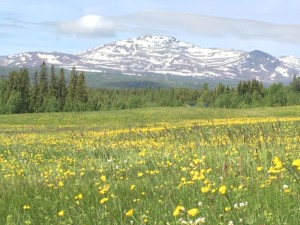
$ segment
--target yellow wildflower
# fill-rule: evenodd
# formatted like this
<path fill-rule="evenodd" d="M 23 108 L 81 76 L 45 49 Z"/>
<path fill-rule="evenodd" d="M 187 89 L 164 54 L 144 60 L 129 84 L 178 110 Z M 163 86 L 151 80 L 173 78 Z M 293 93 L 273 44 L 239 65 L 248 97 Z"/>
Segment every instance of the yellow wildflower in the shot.
<path fill-rule="evenodd" d="M 101 181 L 105 182 L 106 181 L 106 177 L 107 176 L 103 175 L 100 177 Z"/>
<path fill-rule="evenodd" d="M 29 210 L 30 208 L 30 206 L 28 205 L 24 205 L 23 208 L 25 210 Z"/>
<path fill-rule="evenodd" d="M 228 212 L 232 209 L 229 207 L 225 207 L 224 210 L 226 212 Z"/>
<path fill-rule="evenodd" d="M 282 164 L 281 160 L 277 157 L 274 157 L 273 160 L 273 162 L 275 166 L 274 168 L 280 170 L 282 168 Z"/>
<path fill-rule="evenodd" d="M 142 174 L 144 173 L 140 172 L 138 173 L 138 177 L 140 177 L 144 175 Z"/>
<path fill-rule="evenodd" d="M 300 170 L 300 159 L 297 159 L 293 161 L 292 164 L 293 166 L 297 167 L 297 170 Z"/>
<path fill-rule="evenodd" d="M 102 187 L 99 187 L 99 193 L 103 195 L 109 190 L 110 186 L 111 185 L 106 184 Z"/>
<path fill-rule="evenodd" d="M 131 209 L 129 210 L 125 213 L 126 217 L 131 217 L 133 215 L 134 211 L 134 209 Z"/>
<path fill-rule="evenodd" d="M 101 204 L 103 204 L 108 201 L 109 198 L 105 197 L 106 198 L 102 198 L 100 201 Z"/>
<path fill-rule="evenodd" d="M 221 194 L 225 194 L 226 192 L 226 186 L 224 185 L 220 187 L 219 190 L 220 195 Z"/>
<path fill-rule="evenodd" d="M 284 193 L 289 193 L 292 191 L 290 190 L 288 185 L 283 185 L 283 188 L 282 186 Z"/>
<path fill-rule="evenodd" d="M 207 193 L 210 189 L 207 185 L 206 187 L 202 187 L 201 190 L 202 193 Z"/>
<path fill-rule="evenodd" d="M 259 172 L 262 171 L 262 166 L 257 166 L 256 170 Z"/>
<path fill-rule="evenodd" d="M 58 212 L 58 216 L 63 217 L 64 215 L 64 211 L 62 210 Z"/>
<path fill-rule="evenodd" d="M 188 212 L 187 212 L 189 216 L 192 216 L 193 217 L 199 213 L 199 210 L 197 208 L 193 208 L 193 209 L 188 210 Z"/>
<path fill-rule="evenodd" d="M 281 171 L 275 169 L 274 167 L 270 167 L 268 173 L 275 173 L 273 174 L 278 173 Z"/>
<path fill-rule="evenodd" d="M 173 213 L 173 216 L 177 216 L 183 211 L 184 211 L 185 208 L 182 206 L 180 205 L 176 207 Z"/>
<path fill-rule="evenodd" d="M 82 199 L 83 199 L 83 195 L 81 193 L 75 196 L 75 200 Z"/>
<path fill-rule="evenodd" d="M 297 167 L 300 166 L 300 159 L 297 159 L 293 161 L 292 164 L 292 165 Z"/>

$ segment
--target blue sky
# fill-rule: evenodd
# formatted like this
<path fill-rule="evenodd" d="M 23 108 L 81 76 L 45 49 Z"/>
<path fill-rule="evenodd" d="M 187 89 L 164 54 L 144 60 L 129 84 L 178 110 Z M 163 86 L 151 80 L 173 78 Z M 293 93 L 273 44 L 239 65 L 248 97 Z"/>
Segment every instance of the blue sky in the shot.
<path fill-rule="evenodd" d="M 132 0 L 18 0 L 6 1 L 2 0 L 0 6 L 0 55 L 5 55 L 31 51 L 43 51 L 47 52 L 58 51 L 66 53 L 76 53 L 108 43 L 127 38 L 131 38 L 149 34 L 173 36 L 180 40 L 190 42 L 204 48 L 212 47 L 250 51 L 257 49 L 267 52 L 276 56 L 292 55 L 300 57 L 300 0 L 254 0 L 250 1 L 236 0 Z"/>

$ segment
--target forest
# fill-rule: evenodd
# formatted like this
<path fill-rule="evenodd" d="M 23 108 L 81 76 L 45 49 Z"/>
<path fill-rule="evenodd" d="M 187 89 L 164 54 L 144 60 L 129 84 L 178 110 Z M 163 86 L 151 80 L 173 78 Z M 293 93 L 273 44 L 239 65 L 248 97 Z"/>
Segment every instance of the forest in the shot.
<path fill-rule="evenodd" d="M 270 107 L 275 106 L 300 105 L 300 78 L 295 75 L 288 86 L 280 83 L 274 83 L 267 88 L 259 81 L 255 79 L 244 81 L 240 81 L 236 87 L 230 87 L 221 83 L 214 88 L 209 88 L 207 83 L 203 83 L 202 87 L 198 89 L 186 88 L 180 88 L 152 87 L 147 86 L 143 88 L 128 88 L 124 89 L 118 88 L 90 88 L 86 84 L 84 71 L 78 71 L 73 67 L 68 78 L 65 77 L 65 72 L 63 68 L 56 70 L 54 66 L 48 67 L 44 62 L 32 77 L 30 76 L 27 68 L 23 68 L 9 72 L 8 77 L 0 76 L 0 114 L 24 113 L 72 111 L 91 111 L 128 109 L 146 107 L 166 106 L 209 107 L 232 108 Z"/>

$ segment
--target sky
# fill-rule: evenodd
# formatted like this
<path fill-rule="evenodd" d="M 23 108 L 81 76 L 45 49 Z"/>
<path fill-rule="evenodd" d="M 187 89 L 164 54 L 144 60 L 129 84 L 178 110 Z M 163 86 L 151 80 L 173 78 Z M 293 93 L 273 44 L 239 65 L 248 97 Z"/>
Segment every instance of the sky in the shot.
<path fill-rule="evenodd" d="M 123 39 L 134 38 L 145 35 L 164 35 L 177 38 L 179 40 L 189 42 L 203 48 L 213 48 L 234 49 L 246 51 L 259 50 L 264 51 L 275 56 L 282 56 L 293 55 L 300 58 L 300 0 L 294 0 L 208 0 L 93 0 L 0 0 L 0 56 L 33 51 L 55 52 L 54 51 L 73 54 Z"/>

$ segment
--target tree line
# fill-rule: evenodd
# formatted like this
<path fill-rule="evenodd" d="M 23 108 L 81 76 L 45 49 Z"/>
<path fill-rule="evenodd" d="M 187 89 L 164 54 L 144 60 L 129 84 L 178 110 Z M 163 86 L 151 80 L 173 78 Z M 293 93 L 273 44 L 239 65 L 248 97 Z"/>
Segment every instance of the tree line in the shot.
<path fill-rule="evenodd" d="M 60 69 L 58 75 L 53 65 L 49 69 L 45 63 L 40 66 L 40 70 L 35 72 L 32 82 L 30 79 L 29 73 L 27 68 L 23 68 L 18 71 L 14 71 L 10 72 L 7 78 L 0 78 L 0 113 L 23 113 L 46 112 L 69 111 L 74 111 L 85 110 L 88 99 L 88 90 L 85 81 L 85 76 L 83 72 L 76 71 L 75 67 L 72 68 L 69 79 L 69 85 L 66 84 L 65 73 L 63 68 Z"/>
<path fill-rule="evenodd" d="M 275 106 L 296 105 L 300 104 L 300 77 L 294 76 L 290 84 L 286 86 L 280 83 L 274 83 L 266 89 L 261 82 L 255 79 L 244 81 L 240 81 L 236 87 L 230 87 L 221 83 L 211 90 L 205 82 L 200 89 L 151 87 L 132 89 L 118 89 L 90 88 L 86 85 L 84 72 L 78 71 L 73 67 L 68 78 L 68 82 L 66 82 L 65 73 L 62 67 L 58 72 L 53 65 L 49 68 L 44 62 L 40 67 L 39 71 L 36 71 L 31 80 L 27 68 L 23 68 L 18 71 L 14 70 L 6 77 L 0 78 L 0 113 L 23 113 L 46 112 L 73 111 L 91 111 L 134 108 L 161 106 L 190 106 L 211 107 L 234 108 L 247 108 L 254 107 Z"/>

